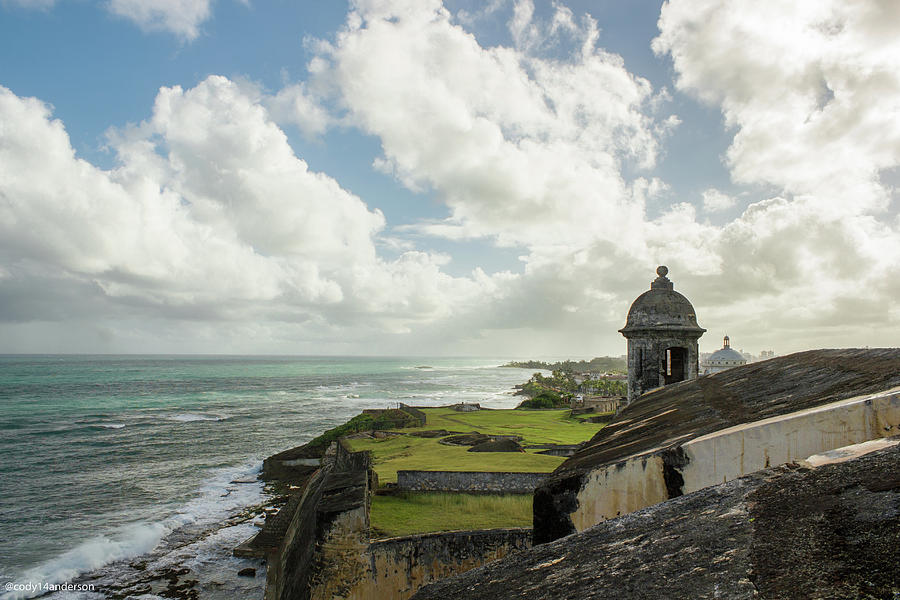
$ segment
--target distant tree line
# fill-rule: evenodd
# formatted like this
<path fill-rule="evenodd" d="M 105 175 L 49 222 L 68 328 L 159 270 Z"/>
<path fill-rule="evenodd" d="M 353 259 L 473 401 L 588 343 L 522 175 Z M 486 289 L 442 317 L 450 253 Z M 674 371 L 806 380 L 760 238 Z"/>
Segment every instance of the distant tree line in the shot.
<path fill-rule="evenodd" d="M 577 361 L 568 360 L 552 363 L 532 360 L 528 361 L 513 361 L 501 366 L 554 371 L 561 371 L 567 373 L 626 373 L 627 369 L 625 358 L 608 357 L 596 357 L 588 361 L 581 360 Z"/>
<path fill-rule="evenodd" d="M 623 380 L 587 375 L 576 379 L 575 372 L 556 369 L 551 371 L 551 376 L 548 377 L 539 372 L 534 373 L 529 381 L 519 387 L 518 395 L 525 395 L 529 398 L 521 403 L 518 408 L 558 408 L 568 406 L 571 401 L 576 394 L 584 394 L 610 396 L 624 396 L 627 392 L 627 383 Z"/>

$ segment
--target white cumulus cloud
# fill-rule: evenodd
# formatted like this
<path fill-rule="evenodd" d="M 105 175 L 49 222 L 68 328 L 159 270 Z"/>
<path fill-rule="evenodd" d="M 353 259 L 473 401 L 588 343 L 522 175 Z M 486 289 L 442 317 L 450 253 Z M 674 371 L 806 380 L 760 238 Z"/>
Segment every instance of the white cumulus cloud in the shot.
<path fill-rule="evenodd" d="M 652 44 L 657 53 L 670 55 L 677 71 L 677 87 L 705 101 L 720 106 L 727 125 L 737 130 L 726 157 L 736 182 L 772 183 L 794 194 L 812 193 L 832 204 L 842 204 L 842 213 L 886 209 L 890 193 L 880 184 L 879 173 L 900 164 L 900 4 L 888 1 L 801 0 L 788 3 L 771 0 L 739 4 L 716 0 L 673 0 L 664 4 L 659 21 L 661 34 Z"/>
<path fill-rule="evenodd" d="M 310 77 L 270 95 L 222 77 L 210 77 L 192 88 L 163 87 L 147 120 L 110 138 L 119 165 L 106 172 L 76 157 L 61 124 L 40 101 L 0 92 L 0 293 L 6 320 L 86 318 L 101 311 L 126 318 L 153 315 L 174 329 L 172 318 L 212 325 L 196 334 L 214 340 L 219 323 L 230 323 L 236 337 L 341 341 L 351 353 L 392 333 L 394 341 L 430 340 L 465 352 L 572 353 L 615 352 L 628 304 L 650 284 L 656 264 L 668 264 L 677 289 L 686 293 L 717 340 L 725 328 L 739 347 L 789 349 L 852 343 L 887 344 L 900 335 L 900 220 L 893 181 L 900 165 L 900 20 L 896 4 L 871 0 L 732 3 L 725 0 L 670 0 L 662 6 L 654 51 L 673 65 L 676 91 L 720 109 L 731 140 L 725 159 L 735 186 L 726 193 L 699 180 L 700 197 L 678 198 L 654 169 L 681 120 L 668 112 L 670 93 L 631 73 L 622 57 L 600 48 L 597 22 L 556 2 L 545 21 L 530 0 L 512 2 L 511 45 L 484 45 L 462 25 L 500 11 L 497 1 L 480 13 L 453 15 L 439 0 L 357 0 L 338 34 L 311 46 Z M 377 137 L 382 147 L 372 166 L 444 205 L 446 214 L 392 230 L 382 214 L 295 155 L 278 124 L 295 124 L 306 136 L 324 138 L 335 124 Z M 444 254 L 415 250 L 429 235 L 445 244 L 492 243 L 520 254 L 521 272 L 449 277 Z M 759 197 L 735 217 L 738 198 Z M 38 302 L 28 301 L 38 289 L 53 289 Z M 387 261 L 378 249 L 400 254 Z"/>
<path fill-rule="evenodd" d="M 593 46 L 596 30 L 591 20 L 569 32 L 583 46 L 571 60 L 560 61 L 533 56 L 523 49 L 501 47 L 483 48 L 437 1 L 405 3 L 377 1 L 359 2 L 334 44 L 323 44 L 320 56 L 313 63 L 315 76 L 337 90 L 350 122 L 381 139 L 384 155 L 376 164 L 414 190 L 433 188 L 452 211 L 446 222 L 425 226 L 430 233 L 442 232 L 450 238 L 489 236 L 502 245 L 548 246 L 586 245 L 597 239 L 621 239 L 621 232 L 638 229 L 644 211 L 619 173 L 625 161 L 645 169 L 653 166 L 660 148 L 655 119 L 645 113 L 654 99 L 650 83 L 627 72 L 621 58 Z M 516 12 L 517 29 L 533 23 L 536 36 L 553 25 L 534 24 L 529 12 Z"/>
<path fill-rule="evenodd" d="M 735 221 L 706 232 L 719 263 L 717 278 L 699 281 L 717 319 L 741 322 L 750 336 L 753 328 L 789 339 L 788 331 L 803 331 L 803 345 L 865 339 L 882 344 L 898 332 L 896 284 L 900 269 L 894 264 L 900 250 L 895 189 L 884 183 L 883 175 L 900 164 L 900 4 L 871 0 L 852 2 L 809 0 L 787 3 L 767 0 L 745 4 L 714 0 L 671 0 L 663 5 L 653 50 L 674 60 L 677 88 L 721 109 L 727 127 L 736 131 L 726 159 L 736 183 L 773 185 L 783 193 L 752 205 Z M 713 189 L 703 195 L 708 209 L 727 204 Z"/>
<path fill-rule="evenodd" d="M 109 0 L 107 5 L 110 12 L 117 15 L 131 20 L 143 29 L 150 31 L 168 31 L 188 40 L 194 40 L 200 33 L 199 26 L 211 16 L 211 0 Z"/>
<path fill-rule="evenodd" d="M 471 279 L 454 279 L 441 272 L 442 256 L 409 250 L 392 262 L 376 255 L 376 239 L 385 219 L 326 175 L 313 172 L 293 152 L 259 100 L 227 78 L 212 76 L 191 89 L 161 88 L 150 119 L 110 138 L 120 165 L 106 172 L 76 157 L 62 123 L 53 119 L 47 104 L 0 89 L 0 253 L 5 275 L 3 321 L 66 319 L 81 311 L 201 321 L 220 320 L 302 323 L 334 332 L 345 326 L 374 331 L 405 331 L 414 322 L 445 316 L 477 295 L 480 284 Z M 24 303 L 17 300 L 52 279 L 60 303 Z M 85 304 L 61 301 L 79 289 L 92 299 Z"/>
<path fill-rule="evenodd" d="M 714 188 L 710 188 L 703 191 L 702 196 L 704 210 L 708 212 L 718 212 L 726 210 L 732 207 L 736 204 L 736 199 Z"/>
<path fill-rule="evenodd" d="M 598 47 L 596 23 L 557 4 L 550 22 L 538 22 L 531 0 L 515 2 L 510 28 L 515 47 L 482 47 L 438 1 L 359 0 L 335 42 L 323 45 L 311 65 L 317 83 L 335 90 L 349 122 L 381 139 L 383 155 L 375 164 L 414 190 L 431 189 L 449 210 L 446 219 L 418 224 L 421 233 L 458 240 L 485 237 L 499 245 L 523 247 L 523 277 L 508 281 L 471 320 L 470 327 L 581 330 L 588 315 L 606 339 L 659 263 L 668 263 L 681 289 L 690 290 L 711 321 L 768 347 L 766 323 L 778 330 L 774 335 L 798 347 L 846 340 L 839 312 L 858 305 L 871 332 L 897 312 L 883 274 L 898 272 L 890 260 L 900 249 L 896 218 L 888 211 L 892 189 L 882 183 L 881 173 L 897 166 L 897 123 L 898 23 L 885 3 L 800 2 L 789 5 L 773 1 L 736 6 L 723 0 L 674 0 L 663 5 L 655 51 L 673 58 L 678 89 L 721 108 L 726 127 L 736 132 L 726 160 L 735 183 L 781 189 L 776 197 L 750 205 L 741 216 L 721 226 L 700 221 L 693 204 L 675 203 L 651 220 L 644 207 L 649 198 L 666 198 L 666 184 L 653 176 L 653 167 L 679 117 L 665 113 L 667 92 L 630 73 L 621 58 Z M 735 198 L 710 188 L 703 194 L 704 211 L 721 212 L 736 205 Z M 546 58 L 540 50 L 563 36 L 576 51 L 566 58 Z M 806 327 L 809 338 L 800 342 L 784 332 Z"/>

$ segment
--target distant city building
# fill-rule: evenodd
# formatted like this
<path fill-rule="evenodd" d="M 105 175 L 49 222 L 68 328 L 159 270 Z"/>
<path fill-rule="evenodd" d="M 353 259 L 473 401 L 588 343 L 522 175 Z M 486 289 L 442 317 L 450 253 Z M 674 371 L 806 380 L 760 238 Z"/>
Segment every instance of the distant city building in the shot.
<path fill-rule="evenodd" d="M 723 347 L 710 355 L 701 366 L 704 375 L 718 372 L 742 365 L 747 364 L 748 360 L 743 354 L 731 348 L 730 343 L 730 338 L 726 335 L 723 342 Z"/>
<path fill-rule="evenodd" d="M 698 325 L 694 308 L 684 296 L 674 290 L 673 283 L 666 277 L 668 270 L 666 266 L 659 266 L 657 270 L 658 277 L 651 284 L 651 289 L 637 297 L 628 312 L 626 326 L 619 331 L 628 341 L 627 367 L 628 371 L 628 399 L 629 403 L 645 392 L 661 386 L 696 378 L 699 373 L 699 361 L 698 340 L 706 330 Z"/>
<path fill-rule="evenodd" d="M 759 360 L 765 360 L 776 357 L 774 351 L 770 350 L 764 350 L 760 352 Z"/>

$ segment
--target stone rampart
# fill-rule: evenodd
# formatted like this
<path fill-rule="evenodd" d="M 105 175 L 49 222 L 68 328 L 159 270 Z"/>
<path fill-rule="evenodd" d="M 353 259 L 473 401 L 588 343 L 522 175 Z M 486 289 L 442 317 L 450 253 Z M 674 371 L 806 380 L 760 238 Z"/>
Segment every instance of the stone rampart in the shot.
<path fill-rule="evenodd" d="M 597 523 L 688 493 L 769 467 L 804 459 L 814 454 L 897 434 L 900 429 L 900 389 L 853 398 L 728 428 L 695 438 L 677 447 L 634 456 L 589 472 L 577 494 L 577 509 L 570 515 L 576 531 L 581 531 Z"/>
<path fill-rule="evenodd" d="M 273 540 L 266 547 L 268 564 L 265 600 L 397 600 L 406 599 L 424 585 L 500 558 L 515 550 L 523 550 L 531 546 L 531 530 L 522 528 L 424 534 L 371 542 L 369 535 L 369 497 L 377 484 L 368 452 L 351 452 L 342 441 L 329 447 L 322 460 L 322 465 L 308 481 L 301 495 L 295 497 L 284 510 L 294 510 L 280 544 Z"/>
<path fill-rule="evenodd" d="M 405 600 L 423 586 L 452 575 L 459 574 L 505 556 L 515 551 L 522 551 L 531 547 L 531 529 L 511 528 L 476 531 L 462 531 L 426 534 L 383 540 L 372 543 L 366 552 L 368 570 L 365 578 L 346 596 L 347 600 Z"/>
<path fill-rule="evenodd" d="M 399 406 L 402 411 L 415 417 L 419 422 L 419 426 L 425 426 L 427 419 L 426 414 L 421 410 L 415 407 L 400 403 Z"/>
<path fill-rule="evenodd" d="M 399 470 L 397 474 L 397 490 L 404 491 L 513 494 L 531 494 L 534 490 L 549 474 L 543 473 L 505 472 L 434 471 L 412 470 Z"/>
<path fill-rule="evenodd" d="M 278 515 L 287 523 L 282 539 L 268 550 L 265 600 L 305 600 L 312 597 L 311 591 L 321 586 L 323 580 L 329 580 L 332 574 L 326 566 L 335 561 L 322 561 L 325 555 L 332 554 L 339 548 L 352 556 L 360 556 L 367 545 L 368 516 L 371 464 L 369 454 L 364 452 L 351 453 L 340 443 L 331 445 L 322 460 L 322 465 L 308 480 L 302 492 L 286 505 L 281 511 L 294 511 L 289 516 Z"/>
<path fill-rule="evenodd" d="M 861 447 L 843 449 L 833 460 L 812 469 L 793 465 L 768 469 L 661 503 L 569 536 L 516 553 L 478 569 L 425 586 L 412 600 L 482 600 L 607 599 L 625 600 L 711 598 L 738 600 L 757 599 L 896 598 L 900 577 L 897 555 L 900 541 L 900 438 Z"/>

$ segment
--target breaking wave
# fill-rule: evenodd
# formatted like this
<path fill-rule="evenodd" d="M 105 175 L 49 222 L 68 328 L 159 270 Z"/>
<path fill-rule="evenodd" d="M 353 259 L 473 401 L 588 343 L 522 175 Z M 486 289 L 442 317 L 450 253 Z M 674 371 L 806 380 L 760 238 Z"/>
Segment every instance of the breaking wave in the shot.
<path fill-rule="evenodd" d="M 182 414 L 168 415 L 166 418 L 167 420 L 179 422 L 217 421 L 222 421 L 230 418 L 230 415 L 214 415 L 194 413 L 180 413 Z"/>
<path fill-rule="evenodd" d="M 14 580 L 21 585 L 27 582 L 57 584 L 68 582 L 82 574 L 94 571 L 117 561 L 135 558 L 153 552 L 165 539 L 168 535 L 186 526 L 205 524 L 215 526 L 227 518 L 233 511 L 259 501 L 262 491 L 262 484 L 247 485 L 247 480 L 261 471 L 262 463 L 258 462 L 244 467 L 220 469 L 199 488 L 197 496 L 179 507 L 174 514 L 158 522 L 136 522 L 122 527 L 112 532 L 92 537 L 60 555 L 24 572 Z M 38 591 L 16 591 L 0 594 L 0 600 L 20 600 L 37 597 L 46 592 Z"/>

